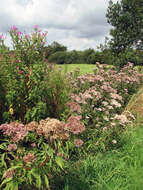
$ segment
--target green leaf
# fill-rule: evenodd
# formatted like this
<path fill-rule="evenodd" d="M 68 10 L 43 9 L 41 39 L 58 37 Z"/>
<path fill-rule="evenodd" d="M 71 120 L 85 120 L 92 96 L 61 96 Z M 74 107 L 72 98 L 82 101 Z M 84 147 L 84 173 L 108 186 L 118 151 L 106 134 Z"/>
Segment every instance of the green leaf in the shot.
<path fill-rule="evenodd" d="M 28 172 L 27 177 L 31 186 L 32 183 L 32 179 L 31 174 L 32 173 Z"/>
<path fill-rule="evenodd" d="M 31 173 L 35 178 L 36 180 L 36 185 L 39 189 L 40 188 L 42 183 L 40 175 L 35 172 L 37 171 L 32 170 Z"/>
<path fill-rule="evenodd" d="M 38 188 L 41 188 L 41 185 L 42 183 L 40 175 L 37 175 L 36 180 L 36 184 Z"/>
<path fill-rule="evenodd" d="M 44 176 L 45 184 L 47 188 L 50 188 L 49 183 L 48 177 L 45 175 Z"/>
<path fill-rule="evenodd" d="M 7 167 L 7 165 L 5 161 L 5 154 L 6 153 L 2 154 L 1 159 L 2 167 L 3 165 L 6 169 Z"/>
<path fill-rule="evenodd" d="M 62 169 L 63 169 L 64 163 L 62 158 L 57 156 L 56 156 L 55 160 L 58 166 Z"/>
<path fill-rule="evenodd" d="M 13 178 L 12 177 L 4 179 L 0 186 L 1 187 L 5 184 L 11 181 L 12 181 Z"/>

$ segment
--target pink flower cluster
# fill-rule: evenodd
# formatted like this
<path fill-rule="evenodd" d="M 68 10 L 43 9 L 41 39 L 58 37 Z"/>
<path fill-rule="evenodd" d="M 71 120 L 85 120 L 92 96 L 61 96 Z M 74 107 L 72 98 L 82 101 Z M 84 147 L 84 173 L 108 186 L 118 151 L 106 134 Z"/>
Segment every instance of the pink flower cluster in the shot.
<path fill-rule="evenodd" d="M 133 67 L 134 66 L 130 63 L 119 71 L 117 71 L 115 67 L 107 68 L 107 66 L 96 63 L 95 74 L 87 74 L 80 76 L 76 78 L 72 81 L 73 86 L 75 87 L 71 95 L 67 105 L 70 107 L 70 112 L 72 116 L 73 111 L 75 116 L 76 113 L 78 118 L 79 113 L 82 117 L 82 119 L 86 121 L 88 129 L 90 125 L 94 126 L 100 130 L 106 131 L 110 128 L 115 128 L 120 125 L 120 126 L 124 126 L 129 123 L 128 117 L 121 115 L 122 110 L 128 101 L 131 94 L 130 93 L 136 92 L 136 89 L 139 88 L 143 81 L 143 74 L 138 73 Z M 71 115 L 70 121 L 69 128 L 73 126 L 73 131 L 80 131 L 76 125 L 77 120 L 72 122 Z"/>
<path fill-rule="evenodd" d="M 4 124 L 0 125 L 0 130 L 2 130 L 4 135 L 6 135 L 10 137 L 12 142 L 18 143 L 19 141 L 24 139 L 26 137 L 27 133 L 27 131 L 23 124 L 15 122 L 12 122 L 8 124 Z M 8 148 L 11 149 L 10 147 L 12 146 L 12 145 Z"/>
<path fill-rule="evenodd" d="M 35 161 L 35 157 L 33 153 L 29 153 L 23 157 L 23 161 L 26 163 L 33 162 Z"/>
<path fill-rule="evenodd" d="M 81 120 L 81 116 L 70 116 L 68 119 L 68 121 L 66 125 L 66 126 L 70 131 L 71 133 L 76 134 L 82 133 L 85 129 L 85 128 L 84 124 L 79 120 Z"/>

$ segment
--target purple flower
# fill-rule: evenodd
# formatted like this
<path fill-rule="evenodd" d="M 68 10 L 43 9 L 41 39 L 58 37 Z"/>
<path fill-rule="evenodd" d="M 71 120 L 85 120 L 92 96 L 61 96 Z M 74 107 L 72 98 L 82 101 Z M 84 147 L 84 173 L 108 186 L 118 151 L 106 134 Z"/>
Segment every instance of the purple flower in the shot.
<path fill-rule="evenodd" d="M 34 29 L 37 30 L 38 30 L 38 25 L 34 25 Z"/>
<path fill-rule="evenodd" d="M 19 30 L 19 32 L 17 32 L 17 35 L 20 36 L 22 34 Z"/>
<path fill-rule="evenodd" d="M 12 31 L 16 31 L 18 29 L 14 24 L 11 28 Z"/>
<path fill-rule="evenodd" d="M 0 35 L 0 41 L 2 39 L 2 35 Z"/>
<path fill-rule="evenodd" d="M 20 70 L 19 69 L 18 74 L 22 74 L 24 72 Z"/>
<path fill-rule="evenodd" d="M 32 147 L 36 147 L 36 143 L 32 143 L 31 145 Z"/>

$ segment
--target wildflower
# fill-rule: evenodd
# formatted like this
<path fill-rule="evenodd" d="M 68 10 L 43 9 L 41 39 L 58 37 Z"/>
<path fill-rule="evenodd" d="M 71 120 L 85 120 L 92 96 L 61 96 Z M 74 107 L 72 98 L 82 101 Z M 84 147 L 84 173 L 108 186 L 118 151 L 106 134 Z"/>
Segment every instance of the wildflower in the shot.
<path fill-rule="evenodd" d="M 75 139 L 74 142 L 77 147 L 79 147 L 83 145 L 83 141 L 80 139 Z"/>
<path fill-rule="evenodd" d="M 22 34 L 19 30 L 17 33 L 18 37 L 19 36 Z"/>
<path fill-rule="evenodd" d="M 17 149 L 17 145 L 15 144 L 9 144 L 8 147 L 8 149 L 6 150 L 11 151 L 15 151 Z"/>
<path fill-rule="evenodd" d="M 115 93 L 110 93 L 111 98 L 120 100 L 121 101 L 122 101 L 122 97 L 119 95 Z"/>
<path fill-rule="evenodd" d="M 5 171 L 5 172 L 3 176 L 5 178 L 12 178 L 14 174 L 15 174 L 14 169 L 12 169 Z"/>
<path fill-rule="evenodd" d="M 35 121 L 33 121 L 31 122 L 26 125 L 25 126 L 26 130 L 29 131 L 35 131 L 38 126 L 38 123 Z"/>
<path fill-rule="evenodd" d="M 12 116 L 14 113 L 14 112 L 13 108 L 10 108 L 9 111 Z"/>
<path fill-rule="evenodd" d="M 108 102 L 104 101 L 101 103 L 105 106 L 109 105 L 108 104 Z"/>
<path fill-rule="evenodd" d="M 113 144 L 117 144 L 117 142 L 115 139 L 113 140 L 112 141 Z"/>
<path fill-rule="evenodd" d="M 14 24 L 11 28 L 12 31 L 16 31 L 18 29 Z"/>
<path fill-rule="evenodd" d="M 116 101 L 117 100 L 112 99 L 111 101 L 111 105 L 112 105 L 119 108 L 121 107 L 121 104 Z"/>
<path fill-rule="evenodd" d="M 69 136 L 69 133 L 66 132 L 66 133 L 61 134 L 60 137 L 62 140 L 68 140 Z"/>
<path fill-rule="evenodd" d="M 24 71 L 20 70 L 19 69 L 18 74 L 22 74 L 23 72 Z"/>
<path fill-rule="evenodd" d="M 112 127 L 116 125 L 116 123 L 112 122 L 111 121 L 111 125 Z"/>
<path fill-rule="evenodd" d="M 23 138 L 27 135 L 27 131 L 23 124 L 15 122 L 11 122 L 10 124 L 4 124 L 0 125 L 0 130 L 2 130 L 4 135 L 6 135 L 11 137 L 11 141 L 14 142 L 20 142 L 18 141 L 25 139 Z"/>
<path fill-rule="evenodd" d="M 23 157 L 23 161 L 26 163 L 33 162 L 35 161 L 35 157 L 34 154 L 30 153 L 29 153 Z"/>
<path fill-rule="evenodd" d="M 109 128 L 105 127 L 103 129 L 104 132 L 108 130 L 107 129 Z"/>
<path fill-rule="evenodd" d="M 32 143 L 31 145 L 32 147 L 36 147 L 36 143 Z"/>
<path fill-rule="evenodd" d="M 68 123 L 66 124 L 66 128 L 69 129 L 70 129 L 71 133 L 75 134 L 82 133 L 85 129 L 85 128 L 84 124 L 80 122 L 81 116 L 72 116 L 68 119 Z"/>
<path fill-rule="evenodd" d="M 0 35 L 0 41 L 2 39 L 2 35 Z"/>
<path fill-rule="evenodd" d="M 27 33 L 25 36 L 26 40 L 27 39 L 30 37 Z"/>
<path fill-rule="evenodd" d="M 129 67 L 133 67 L 134 65 L 134 63 L 128 62 Z"/>
<path fill-rule="evenodd" d="M 61 71 L 62 69 L 61 65 L 60 67 L 59 65 L 58 70 Z"/>
<path fill-rule="evenodd" d="M 34 29 L 37 30 L 38 30 L 38 25 L 34 25 Z"/>
<path fill-rule="evenodd" d="M 109 120 L 107 116 L 105 116 L 102 118 L 106 121 L 110 121 Z"/>
<path fill-rule="evenodd" d="M 75 102 L 72 102 L 70 106 L 70 109 L 72 112 L 77 111 L 79 113 L 81 113 L 81 108 L 79 104 Z"/>
<path fill-rule="evenodd" d="M 121 115 L 117 115 L 117 113 L 114 118 L 115 119 L 119 121 L 121 125 L 125 125 L 125 124 L 129 123 L 129 121 L 126 116 L 122 114 Z"/>

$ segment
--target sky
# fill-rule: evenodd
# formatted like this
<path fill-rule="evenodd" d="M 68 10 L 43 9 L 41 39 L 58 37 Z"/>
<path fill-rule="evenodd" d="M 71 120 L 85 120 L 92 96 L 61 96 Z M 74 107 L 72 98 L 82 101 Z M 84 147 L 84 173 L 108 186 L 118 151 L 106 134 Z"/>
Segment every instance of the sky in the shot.
<path fill-rule="evenodd" d="M 104 43 L 105 36 L 109 36 L 109 32 L 111 27 L 107 22 L 105 15 L 108 7 L 109 0 L 1 0 L 0 9 L 0 34 L 5 33 L 7 34 L 6 43 L 10 46 L 11 42 L 8 33 L 12 25 L 16 25 L 20 31 L 32 32 L 34 25 L 38 25 L 39 29 L 44 31 L 48 31 L 47 42 L 50 45 L 54 40 L 68 47 L 69 50 L 74 50 L 72 49 L 81 50 L 92 48 L 96 49 L 101 43 Z M 116 0 L 112 1 L 116 3 Z"/>

